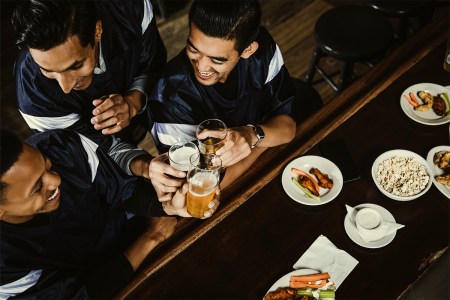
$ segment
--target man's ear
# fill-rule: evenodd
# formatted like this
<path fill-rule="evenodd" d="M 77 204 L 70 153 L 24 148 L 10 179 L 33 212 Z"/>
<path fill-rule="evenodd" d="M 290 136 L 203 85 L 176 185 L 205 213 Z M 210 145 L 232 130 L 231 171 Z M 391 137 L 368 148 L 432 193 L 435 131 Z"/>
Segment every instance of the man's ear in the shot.
<path fill-rule="evenodd" d="M 242 52 L 241 57 L 246 59 L 248 58 L 258 49 L 259 45 L 256 41 L 254 41 Z"/>
<path fill-rule="evenodd" d="M 96 22 L 95 37 L 95 41 L 98 42 L 101 40 L 102 33 L 103 31 L 102 27 L 102 23 L 101 20 L 99 20 Z"/>

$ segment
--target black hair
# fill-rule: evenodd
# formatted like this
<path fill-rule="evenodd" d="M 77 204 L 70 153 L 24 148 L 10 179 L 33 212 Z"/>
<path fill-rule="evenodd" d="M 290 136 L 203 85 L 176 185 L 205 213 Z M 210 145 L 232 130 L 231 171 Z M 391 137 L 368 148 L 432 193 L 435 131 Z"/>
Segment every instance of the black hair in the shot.
<path fill-rule="evenodd" d="M 8 130 L 0 129 L 0 152 L 1 162 L 0 160 L 1 178 L 9 170 L 18 159 L 23 151 L 23 144 L 19 137 L 15 134 Z M 0 202 L 4 201 L 4 196 L 7 184 L 0 180 Z"/>
<path fill-rule="evenodd" d="M 190 26 L 195 26 L 206 35 L 210 37 L 235 41 L 235 48 L 240 55 L 257 37 L 261 20 L 261 8 L 258 0 L 230 0 L 226 1 L 202 0 L 195 0 L 192 5 L 189 12 L 189 22 Z"/>
<path fill-rule="evenodd" d="M 86 0 L 20 0 L 12 16 L 12 21 L 16 35 L 16 45 L 20 48 L 30 48 L 45 51 L 62 44 L 71 36 L 78 36 L 82 47 L 86 47 L 89 43 L 92 47 L 95 42 L 95 29 L 97 18 L 94 1 Z"/>

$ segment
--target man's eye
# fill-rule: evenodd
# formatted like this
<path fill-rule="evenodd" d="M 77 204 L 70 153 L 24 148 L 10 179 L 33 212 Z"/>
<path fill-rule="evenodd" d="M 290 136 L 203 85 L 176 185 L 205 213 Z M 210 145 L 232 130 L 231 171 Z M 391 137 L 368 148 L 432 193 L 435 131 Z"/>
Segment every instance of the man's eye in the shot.
<path fill-rule="evenodd" d="M 37 189 L 36 188 L 35 193 L 39 193 L 42 189 L 43 188 L 42 181 L 39 181 Z"/>
<path fill-rule="evenodd" d="M 81 68 L 82 68 L 83 65 L 81 64 L 79 65 L 78 65 L 71 67 L 71 70 L 77 70 Z"/>
<path fill-rule="evenodd" d="M 213 59 L 212 61 L 214 63 L 212 64 L 221 65 L 224 63 L 222 61 L 218 61 Z"/>
<path fill-rule="evenodd" d="M 194 54 L 198 52 L 193 48 L 189 46 L 187 47 L 189 48 L 187 48 L 189 52 L 193 53 Z"/>

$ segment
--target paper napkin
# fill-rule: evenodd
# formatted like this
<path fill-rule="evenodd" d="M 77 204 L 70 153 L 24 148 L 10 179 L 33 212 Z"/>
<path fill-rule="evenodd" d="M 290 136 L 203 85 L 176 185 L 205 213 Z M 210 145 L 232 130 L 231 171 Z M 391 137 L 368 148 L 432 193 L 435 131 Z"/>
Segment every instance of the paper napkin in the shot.
<path fill-rule="evenodd" d="M 304 268 L 316 270 L 320 272 L 328 272 L 337 289 L 358 263 L 359 262 L 345 251 L 337 248 L 327 237 L 320 235 L 300 258 L 294 265 L 294 269 L 304 269 Z"/>
<path fill-rule="evenodd" d="M 379 227 L 375 230 L 366 231 L 362 232 L 356 227 L 355 220 L 355 215 L 358 210 L 346 205 L 347 211 L 350 217 L 350 223 L 358 233 L 362 240 L 367 243 L 381 239 L 388 235 L 405 226 L 406 225 L 399 224 L 394 222 L 390 222 L 383 220 Z"/>

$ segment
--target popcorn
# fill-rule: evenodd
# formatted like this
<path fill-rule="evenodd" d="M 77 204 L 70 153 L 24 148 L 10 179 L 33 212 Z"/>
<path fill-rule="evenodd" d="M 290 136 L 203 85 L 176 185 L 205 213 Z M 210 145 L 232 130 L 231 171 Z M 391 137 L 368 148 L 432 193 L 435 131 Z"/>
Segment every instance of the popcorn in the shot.
<path fill-rule="evenodd" d="M 430 179 L 430 177 L 427 172 L 425 166 L 418 162 L 412 157 L 394 156 L 383 161 L 377 166 L 376 179 L 383 189 L 392 194 L 403 197 L 416 195 L 425 189 Z"/>

